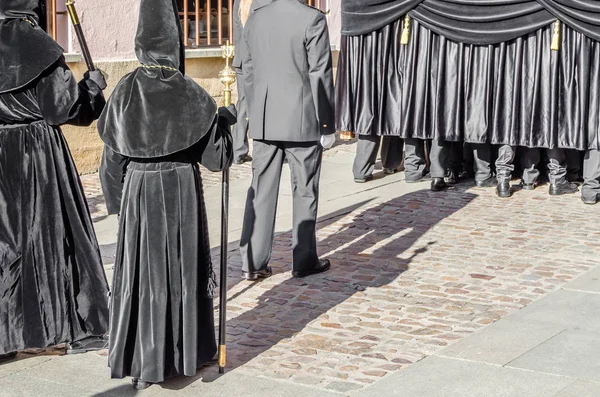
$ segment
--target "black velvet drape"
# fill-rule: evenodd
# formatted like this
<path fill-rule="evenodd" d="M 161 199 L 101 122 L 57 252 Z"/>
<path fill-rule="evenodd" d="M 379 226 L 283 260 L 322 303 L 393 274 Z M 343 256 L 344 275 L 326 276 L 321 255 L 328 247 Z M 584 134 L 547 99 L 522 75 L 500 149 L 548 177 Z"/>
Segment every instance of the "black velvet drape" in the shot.
<path fill-rule="evenodd" d="M 599 148 L 600 120 L 600 44 L 567 26 L 563 26 L 559 52 L 551 49 L 553 25 L 547 26 L 525 36 L 499 44 L 480 46 L 451 41 L 413 20 L 408 46 L 399 43 L 403 20 L 398 20 L 370 34 L 342 38 L 336 87 L 336 129 L 353 131 L 359 134 L 392 135 L 418 138 L 552 148 L 559 147 L 578 149 Z"/>
<path fill-rule="evenodd" d="M 600 0 L 343 0 L 342 5 L 342 34 L 349 36 L 360 35 L 373 32 L 402 18 L 407 14 L 432 31 L 454 41 L 469 44 L 493 44 L 509 41 L 538 30 L 558 19 L 576 31 L 592 39 L 600 41 Z"/>

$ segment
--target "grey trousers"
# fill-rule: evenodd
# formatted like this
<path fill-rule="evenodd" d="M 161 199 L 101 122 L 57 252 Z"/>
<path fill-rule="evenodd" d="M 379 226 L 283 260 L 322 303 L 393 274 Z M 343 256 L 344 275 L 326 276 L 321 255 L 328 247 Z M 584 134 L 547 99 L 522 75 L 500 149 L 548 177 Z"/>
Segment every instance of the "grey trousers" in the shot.
<path fill-rule="evenodd" d="M 540 173 L 538 166 L 541 156 L 541 150 L 546 150 L 548 161 L 547 165 L 548 173 L 548 177 L 551 184 L 563 183 L 566 179 L 567 171 L 567 163 L 566 150 L 558 148 L 550 149 L 528 148 L 524 148 L 521 157 L 521 162 L 523 169 L 523 174 L 522 178 L 524 183 L 531 184 L 537 182 Z M 508 145 L 504 145 L 500 148 L 507 153 L 512 150 L 513 159 L 515 148 Z M 507 154 L 506 159 L 509 159 Z"/>
<path fill-rule="evenodd" d="M 424 140 L 413 138 L 405 138 L 404 143 L 405 159 L 404 163 L 405 171 L 405 179 L 408 181 L 415 181 L 420 179 L 428 172 L 427 168 L 425 152 L 425 144 Z"/>
<path fill-rule="evenodd" d="M 584 182 L 581 189 L 582 197 L 590 200 L 599 199 L 600 197 L 600 150 L 588 150 L 585 154 L 583 166 L 583 174 Z"/>
<path fill-rule="evenodd" d="M 283 142 L 254 140 L 252 169 L 253 173 L 252 184 L 248 191 L 240 243 L 240 249 L 244 271 L 257 271 L 266 268 L 270 260 L 274 233 L 279 186 L 284 159 L 286 157 L 290 168 L 293 198 L 292 257 L 292 270 L 301 271 L 310 269 L 318 264 L 316 240 L 316 226 L 322 151 L 322 147 L 316 142 Z"/>
<path fill-rule="evenodd" d="M 449 166 L 450 152 L 450 143 L 445 141 L 431 140 L 431 147 L 429 155 L 430 163 L 430 173 L 432 178 L 444 178 L 444 177 Z"/>
<path fill-rule="evenodd" d="M 243 84 L 242 71 L 241 69 L 236 69 L 236 73 L 238 96 L 238 100 L 236 105 L 237 113 L 237 122 L 232 128 L 234 159 L 240 159 L 249 153 L 248 135 L 247 137 L 248 127 L 248 109 L 245 91 Z"/>
<path fill-rule="evenodd" d="M 472 143 L 470 145 L 472 149 L 473 153 L 473 157 L 475 176 L 475 181 L 479 182 L 488 179 L 492 176 L 492 171 L 491 167 L 492 161 L 492 149 L 490 144 L 480 144 Z"/>
<path fill-rule="evenodd" d="M 531 148 L 523 147 L 520 151 L 520 161 L 523 171 L 522 179 L 525 184 L 535 184 L 540 176 L 539 164 L 541 156 L 540 149 L 538 148 Z"/>
<path fill-rule="evenodd" d="M 353 168 L 353 172 L 354 178 L 366 178 L 373 174 L 379 149 L 381 148 L 381 159 L 383 168 L 396 169 L 402 164 L 403 154 L 403 141 L 400 137 L 390 136 L 359 135 L 358 139 L 357 150 L 354 161 Z"/>

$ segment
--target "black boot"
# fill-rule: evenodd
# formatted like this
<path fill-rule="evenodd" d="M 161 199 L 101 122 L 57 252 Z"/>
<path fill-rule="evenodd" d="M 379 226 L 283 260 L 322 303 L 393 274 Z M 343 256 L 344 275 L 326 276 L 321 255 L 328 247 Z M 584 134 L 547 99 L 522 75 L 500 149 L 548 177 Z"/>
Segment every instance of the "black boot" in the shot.
<path fill-rule="evenodd" d="M 577 186 L 573 183 L 564 180 L 554 184 L 550 184 L 549 190 L 549 194 L 553 196 L 557 196 L 567 194 L 573 194 L 579 190 Z"/>
<path fill-rule="evenodd" d="M 432 178 L 431 185 L 431 191 L 441 191 L 447 188 L 448 186 L 444 180 L 444 178 Z"/>
<path fill-rule="evenodd" d="M 504 180 L 500 182 L 499 181 L 496 190 L 498 197 L 505 198 L 511 197 L 512 193 L 510 184 L 509 180 Z"/>

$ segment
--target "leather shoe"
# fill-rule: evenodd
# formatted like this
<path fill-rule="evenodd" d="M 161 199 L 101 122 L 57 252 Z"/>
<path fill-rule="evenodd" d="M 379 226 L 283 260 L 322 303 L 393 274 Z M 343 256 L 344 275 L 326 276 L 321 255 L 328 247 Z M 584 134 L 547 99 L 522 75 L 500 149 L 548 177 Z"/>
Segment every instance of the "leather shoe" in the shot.
<path fill-rule="evenodd" d="M 521 182 L 522 188 L 524 190 L 528 190 L 530 191 L 535 189 L 536 185 L 536 183 L 529 183 Z"/>
<path fill-rule="evenodd" d="M 476 181 L 476 186 L 481 188 L 488 187 L 492 187 L 497 186 L 498 183 L 496 178 L 494 176 L 490 176 L 490 177 L 484 180 L 478 181 Z"/>
<path fill-rule="evenodd" d="M 598 200 L 598 195 L 599 197 L 598 193 L 595 197 L 591 198 L 587 198 L 582 194 L 581 198 L 584 204 L 592 205 L 596 204 Z"/>
<path fill-rule="evenodd" d="M 550 184 L 549 190 L 549 194 L 553 196 L 555 196 L 567 194 L 572 194 L 578 191 L 578 187 L 574 184 L 565 180 L 561 182 L 553 184 Z"/>
<path fill-rule="evenodd" d="M 432 178 L 431 185 L 431 191 L 441 191 L 447 188 L 448 186 L 444 180 L 444 178 Z"/>
<path fill-rule="evenodd" d="M 293 271 L 292 273 L 293 277 L 297 278 L 301 278 L 320 273 L 324 272 L 330 269 L 331 265 L 329 259 L 319 259 L 319 262 L 314 268 L 306 270 L 300 271 Z"/>
<path fill-rule="evenodd" d="M 511 197 L 512 194 L 511 189 L 510 183 L 507 179 L 497 184 L 496 191 L 498 197 L 505 198 Z"/>
<path fill-rule="evenodd" d="M 132 380 L 132 384 L 135 389 L 138 390 L 142 390 L 146 389 L 152 385 L 152 383 L 144 381 L 138 378 L 133 378 Z"/>
<path fill-rule="evenodd" d="M 368 176 L 360 178 L 354 178 L 354 182 L 357 183 L 365 183 L 372 180 L 373 179 L 373 175 L 368 175 Z"/>
<path fill-rule="evenodd" d="M 390 175 L 394 174 L 398 172 L 398 170 L 393 168 L 384 168 L 383 170 L 384 174 L 389 175 Z"/>
<path fill-rule="evenodd" d="M 428 181 L 432 180 L 431 179 L 431 177 L 429 173 L 426 174 L 417 179 L 413 180 L 406 179 L 406 182 L 409 183 L 418 183 Z"/>
<path fill-rule="evenodd" d="M 272 270 L 270 266 L 265 267 L 267 268 L 257 271 L 253 272 L 249 272 L 243 271 L 242 274 L 242 278 L 249 281 L 256 281 L 259 279 L 264 279 L 269 277 L 272 276 Z"/>
<path fill-rule="evenodd" d="M 243 156 L 234 160 L 234 164 L 238 165 L 243 164 L 243 163 L 252 161 L 252 157 L 251 156 L 246 154 L 246 155 Z"/>
<path fill-rule="evenodd" d="M 108 334 L 103 336 L 94 336 L 90 337 L 80 340 L 72 342 L 67 344 L 66 354 L 78 354 L 107 349 L 109 347 Z"/>
<path fill-rule="evenodd" d="M 453 171 L 451 171 L 449 170 L 446 174 L 444 178 L 444 181 L 449 185 L 453 185 L 458 183 L 459 179 L 458 175 Z"/>
<path fill-rule="evenodd" d="M 9 353 L 0 355 L 0 363 L 1 363 L 12 360 L 12 359 L 16 358 L 17 354 L 17 352 L 13 352 Z"/>

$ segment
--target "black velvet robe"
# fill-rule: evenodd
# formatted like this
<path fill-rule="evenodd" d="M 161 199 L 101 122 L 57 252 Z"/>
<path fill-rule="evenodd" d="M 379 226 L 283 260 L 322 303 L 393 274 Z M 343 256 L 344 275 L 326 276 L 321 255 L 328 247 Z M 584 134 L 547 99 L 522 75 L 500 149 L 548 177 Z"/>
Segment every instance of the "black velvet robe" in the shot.
<path fill-rule="evenodd" d="M 215 336 L 212 294 L 215 282 L 211 258 L 207 221 L 199 163 L 213 171 L 218 171 L 230 166 L 233 154 L 228 121 L 215 115 L 213 124 L 199 142 L 186 149 L 165 156 L 140 158 L 120 155 L 106 145 L 100 172 L 101 181 L 109 212 L 120 213 L 119 232 L 112 296 L 109 364 L 113 378 L 132 376 L 154 383 L 162 382 L 166 377 L 181 375 L 193 376 L 201 364 L 212 359 L 217 351 Z M 198 132 L 206 128 L 198 125 Z M 165 137 L 170 131 L 163 131 Z"/>
<path fill-rule="evenodd" d="M 358 36 L 343 36 L 336 85 L 336 128 L 366 135 L 385 135 L 477 143 L 507 144 L 543 148 L 600 149 L 600 44 L 567 26 L 562 25 L 560 51 L 551 50 L 553 26 L 548 26 L 522 37 L 494 45 L 471 45 L 451 41 L 412 20 L 408 46 L 399 42 L 403 21 L 399 20 L 372 33 Z"/>
<path fill-rule="evenodd" d="M 108 287 L 92 222 L 78 174 L 59 126 L 63 124 L 88 125 L 98 116 L 104 104 L 101 90 L 91 81 L 77 84 L 62 58 L 25 87 L 0 94 L 0 354 L 30 348 L 42 348 L 91 336 L 101 336 L 108 331 Z"/>

